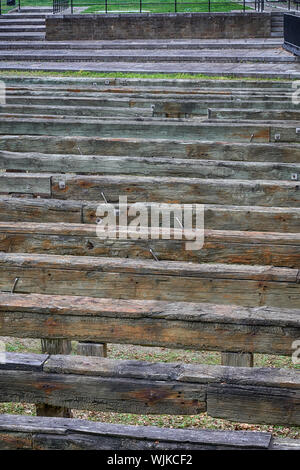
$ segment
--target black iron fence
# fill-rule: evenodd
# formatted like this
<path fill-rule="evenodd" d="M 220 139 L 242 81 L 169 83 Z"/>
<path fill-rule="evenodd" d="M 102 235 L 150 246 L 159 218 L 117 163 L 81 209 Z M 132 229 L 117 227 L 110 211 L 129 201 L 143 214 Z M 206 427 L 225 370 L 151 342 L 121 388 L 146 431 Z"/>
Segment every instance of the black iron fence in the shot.
<path fill-rule="evenodd" d="M 165 13 L 176 12 L 228 12 L 235 10 L 246 12 L 255 8 L 255 0 L 249 2 L 249 0 L 200 0 L 196 1 L 180 0 L 110 0 L 70 0 L 70 5 L 71 13 L 77 12 L 78 8 L 82 9 L 85 7 L 87 8 L 86 13 L 98 13 L 127 13 L 131 12 L 142 13 Z"/>
<path fill-rule="evenodd" d="M 251 1 L 247 0 L 166 0 L 0 0 L 0 16 L 19 7 L 41 7 L 45 6 L 53 8 L 53 13 L 56 14 L 68 9 L 72 13 L 110 13 L 143 12 L 156 13 L 183 12 L 229 12 L 238 10 L 242 12 L 253 11 L 262 12 L 266 10 L 266 7 L 273 7 L 272 10 L 280 12 L 284 10 L 295 11 L 299 9 L 300 0 L 255 0 Z M 269 12 L 270 8 L 267 8 Z"/>
<path fill-rule="evenodd" d="M 56 14 L 61 12 L 69 8 L 70 8 L 70 0 L 53 0 L 53 14 Z"/>

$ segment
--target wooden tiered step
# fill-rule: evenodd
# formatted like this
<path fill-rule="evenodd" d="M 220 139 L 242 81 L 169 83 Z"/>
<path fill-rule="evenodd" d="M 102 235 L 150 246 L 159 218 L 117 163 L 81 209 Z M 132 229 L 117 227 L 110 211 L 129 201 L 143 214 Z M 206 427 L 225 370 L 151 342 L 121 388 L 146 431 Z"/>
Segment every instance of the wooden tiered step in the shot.
<path fill-rule="evenodd" d="M 300 450 L 296 440 L 278 438 L 267 432 L 229 431 L 194 429 L 169 429 L 150 426 L 128 426 L 82 420 L 33 417 L 12 415 L 0 415 L 0 450 L 28 449 L 35 450 L 104 450 L 111 449 L 134 450 L 172 450 L 177 451 L 188 450 Z M 48 434 L 51 428 L 51 435 Z"/>

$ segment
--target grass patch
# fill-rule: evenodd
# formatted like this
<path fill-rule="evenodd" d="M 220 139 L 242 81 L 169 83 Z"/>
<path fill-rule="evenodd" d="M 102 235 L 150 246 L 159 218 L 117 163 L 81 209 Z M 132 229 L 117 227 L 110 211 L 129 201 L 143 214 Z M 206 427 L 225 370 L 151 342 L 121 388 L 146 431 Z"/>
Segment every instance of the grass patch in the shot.
<path fill-rule="evenodd" d="M 177 0 L 177 12 L 223 12 L 227 12 L 239 10 L 243 10 L 243 1 L 221 0 L 184 0 L 186 1 Z M 142 0 L 142 12 L 163 13 L 175 12 L 175 0 Z M 108 12 L 140 12 L 140 0 L 107 0 Z M 82 8 L 87 7 L 81 13 L 85 14 L 88 13 L 105 13 L 105 0 L 95 2 L 95 0 L 73 0 L 73 8 Z M 47 7 L 52 8 L 52 0 L 21 0 L 21 7 Z M 16 7 L 6 6 L 3 2 L 4 13 L 7 13 Z M 245 10 L 252 10 L 252 8 L 246 5 Z"/>
<path fill-rule="evenodd" d="M 132 73 L 112 72 L 108 73 L 85 71 L 84 70 L 78 71 L 39 71 L 41 70 L 33 71 L 25 71 L 15 70 L 0 70 L 0 78 L 3 77 L 3 78 L 13 76 L 20 77 L 45 78 L 49 77 L 68 78 L 108 78 L 115 79 L 119 78 L 124 79 L 173 79 L 202 80 L 234 80 L 254 82 L 262 81 L 277 82 L 286 82 L 290 83 L 294 79 L 270 78 L 264 78 L 246 77 L 238 78 L 234 76 L 217 76 L 201 74 L 179 73 Z"/>
<path fill-rule="evenodd" d="M 229 12 L 235 10 L 243 10 L 243 2 L 223 1 L 218 0 L 206 1 L 177 1 L 175 7 L 175 1 L 165 0 L 148 1 L 144 0 L 142 3 L 142 12 L 161 13 L 165 13 L 176 12 L 180 13 L 185 12 L 185 13 L 196 12 Z M 128 0 L 120 1 L 113 1 L 108 0 L 108 12 L 140 12 L 140 1 L 130 2 Z M 88 7 L 88 8 L 81 12 L 82 14 L 99 13 L 105 13 L 105 2 L 103 1 L 94 5 Z M 75 5 L 77 6 L 83 6 L 89 3 L 89 0 L 83 1 Z M 251 10 L 247 5 L 244 9 Z"/>

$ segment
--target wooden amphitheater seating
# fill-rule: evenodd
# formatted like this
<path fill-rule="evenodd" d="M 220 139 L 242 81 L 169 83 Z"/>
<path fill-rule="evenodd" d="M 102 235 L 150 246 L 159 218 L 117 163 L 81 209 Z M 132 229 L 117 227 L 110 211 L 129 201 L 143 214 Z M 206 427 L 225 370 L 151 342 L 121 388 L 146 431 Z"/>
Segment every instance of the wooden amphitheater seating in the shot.
<path fill-rule="evenodd" d="M 0 401 L 37 403 L 55 409 L 81 409 L 150 414 L 195 414 L 205 412 L 210 416 L 245 423 L 292 426 L 300 425 L 300 378 L 297 369 L 253 368 L 253 354 L 292 355 L 292 342 L 299 338 L 300 314 L 299 227 L 300 129 L 299 112 L 291 103 L 291 82 L 285 81 L 200 80 L 182 81 L 135 79 L 130 80 L 20 79 L 7 77 L 7 103 L 0 112 L 0 175 L 0 335 L 63 342 L 119 343 L 222 352 L 222 366 L 113 360 L 107 358 L 54 354 L 49 350 L 41 354 L 5 353 L 5 360 L 0 362 Z M 109 425 L 55 417 L 0 416 L 0 448 L 89 449 L 239 449 L 300 449 L 297 440 L 280 440 L 267 433 L 165 429 Z M 99 238 L 96 233 L 97 209 L 105 197 L 116 208 L 119 196 L 128 195 L 128 203 L 204 204 L 205 240 L 202 250 L 185 251 L 185 239 L 159 239 Z M 172 219 L 172 235 L 177 231 L 176 222 Z"/>

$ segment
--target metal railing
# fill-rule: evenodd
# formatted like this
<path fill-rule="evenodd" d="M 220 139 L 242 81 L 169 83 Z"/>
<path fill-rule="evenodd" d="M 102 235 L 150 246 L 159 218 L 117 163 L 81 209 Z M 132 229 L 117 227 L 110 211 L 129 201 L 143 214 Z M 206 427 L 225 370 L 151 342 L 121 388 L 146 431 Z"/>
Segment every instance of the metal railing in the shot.
<path fill-rule="evenodd" d="M 299 8 L 300 0 L 253 0 L 252 2 L 248 0 L 163 0 L 65 0 L 0 0 L 0 15 L 5 14 L 12 10 L 22 6 L 29 7 L 52 6 L 53 13 L 56 14 L 69 9 L 71 13 L 83 12 L 85 8 L 87 13 L 108 13 L 112 12 L 123 13 L 138 12 L 142 13 L 148 12 L 155 13 L 184 12 L 188 13 L 193 12 L 230 12 L 235 9 L 244 12 L 255 10 L 260 13 L 266 10 L 265 6 L 274 7 L 274 11 L 297 11 Z"/>
<path fill-rule="evenodd" d="M 70 1 L 68 0 L 53 0 L 53 14 L 59 13 L 69 8 L 70 8 Z M 73 11 L 72 12 L 73 14 Z"/>
<path fill-rule="evenodd" d="M 242 12 L 253 9 L 254 7 L 255 0 L 250 3 L 246 0 L 200 0 L 196 1 L 180 0 L 158 0 L 154 1 L 140 0 L 101 0 L 97 1 L 81 0 L 70 0 L 70 5 L 71 13 L 74 13 L 74 9 L 80 7 L 80 8 L 87 7 L 90 13 L 94 12 L 105 13 L 115 12 L 120 13 L 128 13 L 132 12 L 137 13 L 150 12 L 155 13 L 184 12 L 188 13 L 195 12 L 229 12 L 232 10 L 238 10 Z"/>

